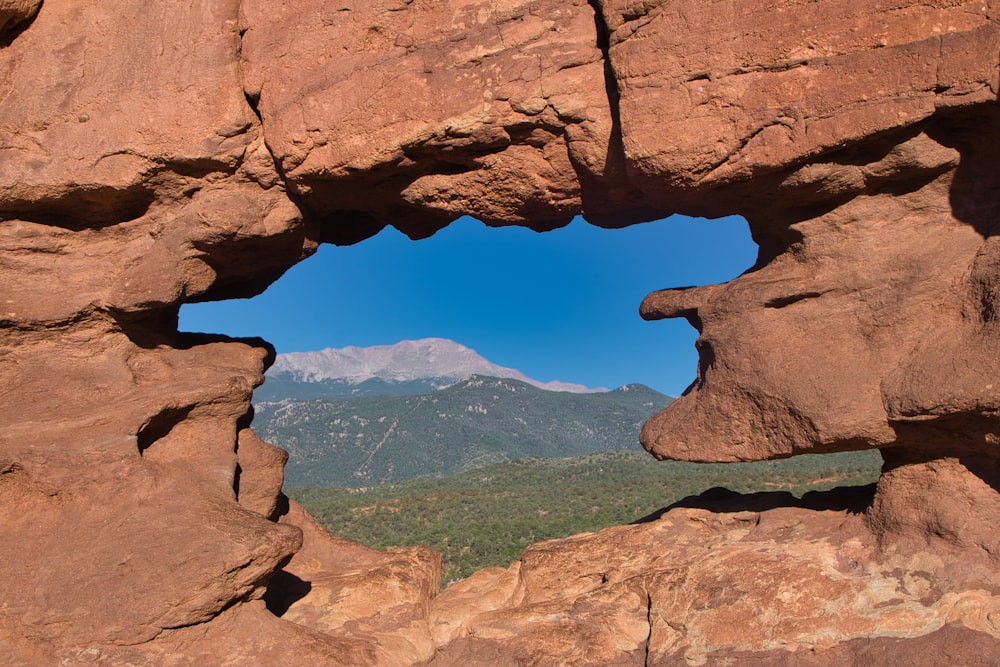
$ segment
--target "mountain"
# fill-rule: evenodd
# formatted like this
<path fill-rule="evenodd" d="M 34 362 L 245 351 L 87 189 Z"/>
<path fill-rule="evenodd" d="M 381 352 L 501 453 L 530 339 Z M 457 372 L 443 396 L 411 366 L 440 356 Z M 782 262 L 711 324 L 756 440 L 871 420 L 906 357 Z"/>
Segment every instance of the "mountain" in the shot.
<path fill-rule="evenodd" d="M 497 462 L 528 457 L 570 457 L 617 450 L 639 450 L 638 435 L 643 422 L 673 399 L 642 385 L 628 385 L 607 393 L 576 393 L 545 391 L 520 380 L 473 375 L 443 390 L 421 395 L 384 395 L 363 398 L 265 401 L 257 402 L 254 430 L 266 440 L 287 450 L 290 457 L 284 473 L 289 486 L 315 485 L 360 486 L 427 476 L 448 475 Z"/>
<path fill-rule="evenodd" d="M 444 389 L 472 375 L 515 379 L 543 389 L 577 393 L 596 391 L 577 384 L 558 382 L 540 382 L 527 377 L 518 370 L 493 364 L 469 348 L 448 339 L 428 338 L 383 346 L 330 348 L 321 351 L 280 354 L 267 373 L 265 385 L 255 391 L 255 401 L 273 401 L 288 398 L 305 399 L 325 397 L 340 398 L 390 394 L 413 395 Z"/>

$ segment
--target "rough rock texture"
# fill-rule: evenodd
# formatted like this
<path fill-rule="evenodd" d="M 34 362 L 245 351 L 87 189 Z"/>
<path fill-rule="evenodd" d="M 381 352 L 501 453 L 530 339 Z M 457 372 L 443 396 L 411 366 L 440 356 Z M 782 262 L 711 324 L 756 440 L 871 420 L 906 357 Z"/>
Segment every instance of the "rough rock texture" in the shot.
<path fill-rule="evenodd" d="M 863 193 L 831 211 L 789 226 L 802 239 L 771 262 L 724 285 L 656 292 L 645 299 L 642 313 L 648 317 L 687 317 L 699 328 L 702 365 L 696 382 L 679 406 L 647 423 L 643 440 L 653 452 L 668 457 L 707 461 L 752 460 L 808 451 L 890 446 L 906 435 L 898 427 L 914 418 L 931 417 L 914 404 L 913 390 L 923 390 L 926 365 L 941 362 L 923 349 L 928 339 L 947 340 L 984 325 L 966 306 L 961 282 L 987 246 L 980 231 L 952 216 L 949 197 L 955 178 L 950 172 L 911 193 Z M 920 134 L 892 150 L 901 153 L 908 149 L 921 155 L 929 175 L 956 165 L 960 154 Z M 955 383 L 968 383 L 965 392 L 982 390 L 994 378 L 992 353 L 998 342 L 985 337 L 991 355 L 967 377 L 934 378 L 937 388 L 955 390 Z M 843 169 L 855 173 L 861 187 L 895 157 L 891 154 L 873 163 Z M 976 409 L 985 412 L 1000 408 L 1000 393 L 988 392 Z M 851 275 L 851 287 L 845 290 L 844 275 Z M 827 346 L 810 343 L 821 336 Z M 726 420 L 714 418 L 723 409 Z"/>
<path fill-rule="evenodd" d="M 672 2 L 613 0 L 601 3 L 611 34 L 610 60 L 621 91 L 621 112 L 625 151 L 634 175 L 646 194 L 669 207 L 676 206 L 674 188 L 707 187 L 739 180 L 748 180 L 777 169 L 783 171 L 805 159 L 815 162 L 820 154 L 898 128 L 911 127 L 941 110 L 995 99 L 997 40 L 994 9 L 988 2 L 855 2 L 851 0 L 752 2 Z"/>
<path fill-rule="evenodd" d="M 474 664 L 480 656 L 493 656 L 487 664 L 643 665 L 720 663 L 729 656 L 751 656 L 761 664 L 794 664 L 807 656 L 822 664 L 836 664 L 861 648 L 850 645 L 885 638 L 928 635 L 958 620 L 971 641 L 985 641 L 988 656 L 1000 656 L 995 624 L 1000 615 L 1000 595 L 970 583 L 960 592 L 938 590 L 938 583 L 954 562 L 899 554 L 887 559 L 874 558 L 872 542 L 861 528 L 862 517 L 841 506 L 858 504 L 858 499 L 836 492 L 806 496 L 807 510 L 791 506 L 791 497 L 733 497 L 692 499 L 649 523 L 613 528 L 529 547 L 511 573 L 517 580 L 507 599 L 492 607 L 470 609 L 461 624 L 451 624 L 432 665 Z M 486 571 L 446 590 L 432 604 L 431 622 L 459 607 L 477 589 L 493 592 L 498 586 L 495 573 Z M 740 506 L 773 507 L 763 511 L 730 511 Z"/>
<path fill-rule="evenodd" d="M 1000 29 L 995 2 L 728 0 L 463 0 L 118 2 L 0 0 L 0 504 L 2 511 L 0 641 L 6 663 L 18 665 L 387 664 L 994 664 L 1000 660 L 1000 548 L 992 520 L 1000 510 L 998 161 Z M 422 547 L 381 554 L 330 536 L 280 493 L 283 454 L 252 434 L 250 395 L 274 355 L 267 343 L 177 332 L 177 309 L 186 302 L 254 295 L 322 242 L 355 243 L 391 223 L 418 239 L 462 215 L 547 230 L 581 213 L 596 225 L 619 226 L 673 213 L 744 215 L 761 250 L 756 267 L 728 284 L 651 293 L 641 307 L 644 317 L 685 317 L 700 331 L 698 379 L 684 396 L 646 425 L 642 441 L 657 458 L 732 461 L 881 447 L 886 469 L 876 488 L 814 497 L 708 495 L 665 511 L 654 521 L 532 546 L 512 568 L 486 570 L 436 595 L 440 563 Z"/>
<path fill-rule="evenodd" d="M 41 4 L 41 0 L 1 0 L 0 5 L 0 39 L 9 42 L 17 31 L 23 29 L 25 23 L 31 20 L 37 12 Z"/>
<path fill-rule="evenodd" d="M 370 549 L 357 542 L 333 537 L 294 501 L 289 501 L 289 510 L 280 521 L 301 527 L 304 534 L 303 547 L 284 568 L 270 588 L 268 599 L 269 607 L 285 619 L 332 636 L 368 642 L 375 653 L 377 665 L 405 665 L 421 663 L 431 658 L 435 651 L 428 623 L 429 602 L 441 587 L 441 556 L 427 547 L 394 548 L 385 553 Z"/>
<path fill-rule="evenodd" d="M 472 214 L 488 224 L 525 224 L 540 229 L 564 225 L 586 205 L 595 214 L 626 220 L 639 195 L 627 183 L 619 154 L 608 154 L 616 130 L 605 82 L 605 62 L 598 44 L 594 13 L 585 0 L 477 2 L 410 2 L 391 0 L 323 4 L 248 0 L 243 3 L 245 78 L 248 96 L 258 101 L 268 141 L 293 196 L 324 222 L 324 239 L 354 241 L 390 222 L 415 237 L 428 235 L 461 214 Z"/>

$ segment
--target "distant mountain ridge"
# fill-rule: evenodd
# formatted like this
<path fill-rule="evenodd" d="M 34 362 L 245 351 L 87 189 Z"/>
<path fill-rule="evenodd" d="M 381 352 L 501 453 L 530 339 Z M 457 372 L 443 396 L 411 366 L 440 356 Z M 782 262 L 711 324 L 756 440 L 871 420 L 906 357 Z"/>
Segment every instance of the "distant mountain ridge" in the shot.
<path fill-rule="evenodd" d="M 626 385 L 611 392 L 577 393 L 546 391 L 518 380 L 474 375 L 442 390 L 418 395 L 382 395 L 362 398 L 301 400 L 292 398 L 255 402 L 254 430 L 264 439 L 289 451 L 284 480 L 291 486 L 312 485 L 358 486 L 399 481 L 415 477 L 448 475 L 502 461 L 530 457 L 562 457 L 587 455 L 606 451 L 639 450 L 638 435 L 645 420 L 673 400 L 641 384 Z"/>
<path fill-rule="evenodd" d="M 267 372 L 267 382 L 255 392 L 255 400 L 266 401 L 287 398 L 353 397 L 391 394 L 410 395 L 445 389 L 473 375 L 514 379 L 545 390 L 578 393 L 603 392 L 607 389 L 591 389 L 582 385 L 557 381 L 543 382 L 529 378 L 518 370 L 493 364 L 470 348 L 448 339 L 428 338 L 417 340 L 409 340 L 390 345 L 363 347 L 328 348 L 320 351 L 284 353 L 278 355 L 274 365 Z"/>

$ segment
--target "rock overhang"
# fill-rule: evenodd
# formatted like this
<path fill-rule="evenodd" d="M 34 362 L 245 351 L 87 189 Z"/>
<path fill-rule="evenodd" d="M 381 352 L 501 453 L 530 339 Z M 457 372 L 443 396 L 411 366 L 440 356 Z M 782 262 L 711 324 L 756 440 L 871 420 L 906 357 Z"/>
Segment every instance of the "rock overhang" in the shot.
<path fill-rule="evenodd" d="M 323 242 L 353 243 L 392 223 L 413 237 L 427 236 L 463 213 L 497 224 L 552 228 L 578 214 L 611 228 L 676 212 L 745 216 L 762 251 L 757 266 L 735 281 L 695 292 L 652 295 L 649 314 L 694 318 L 702 332 L 700 378 L 689 393 L 646 427 L 645 443 L 658 457 L 741 460 L 864 447 L 885 447 L 888 469 L 863 530 L 851 522 L 844 541 L 874 539 L 904 569 L 918 567 L 898 553 L 957 554 L 977 564 L 968 581 L 995 590 L 995 539 L 969 516 L 995 505 L 996 415 L 996 159 L 999 31 L 991 2 L 930 3 L 565 1 L 310 3 L 215 2 L 194 8 L 159 2 L 116 7 L 51 1 L 0 3 L 0 124 L 4 135 L 0 187 L 3 294 L 0 397 L 6 413 L 0 493 L 21 515 L 5 522 L 8 611 L 0 627 L 28 655 L 80 655 L 79 646 L 153 641 L 141 661 L 192 645 L 178 628 L 230 624 L 229 640 L 255 645 L 232 619 L 254 616 L 268 579 L 299 547 L 296 528 L 267 521 L 280 510 L 280 456 L 255 439 L 247 427 L 250 393 L 270 353 L 261 343 L 182 338 L 175 330 L 180 303 L 254 294 Z M 696 658 L 706 645 L 643 621 L 659 588 L 599 591 L 622 601 L 622 627 L 664 656 L 685 642 Z M 409 626 L 384 627 L 378 656 L 433 654 L 420 602 Z M 532 581 L 532 559 L 493 588 L 497 605 L 512 604 Z M 959 618 L 977 633 L 990 625 L 945 603 L 906 632 L 926 635 L 938 619 Z M 357 640 L 308 637 L 314 656 Z M 272 619 L 261 636 L 305 636 Z M 55 533 L 81 550 L 68 569 Z M 953 593 L 970 583 L 931 567 Z M 433 581 L 433 560 L 421 556 L 419 581 Z M 907 515 L 912 499 L 921 499 L 928 511 Z M 470 640 L 450 635 L 460 656 Z M 560 625 L 564 638 L 584 628 Z"/>

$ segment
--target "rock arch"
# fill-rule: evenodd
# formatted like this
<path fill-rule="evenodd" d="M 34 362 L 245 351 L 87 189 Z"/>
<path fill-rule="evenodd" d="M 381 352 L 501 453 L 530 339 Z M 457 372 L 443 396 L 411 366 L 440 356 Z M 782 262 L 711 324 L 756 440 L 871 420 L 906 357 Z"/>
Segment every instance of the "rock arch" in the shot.
<path fill-rule="evenodd" d="M 997 105 L 1000 32 L 991 2 L 915 3 L 557 0 L 490 3 L 430 0 L 325 3 L 218 0 L 209 3 L 125 2 L 112 10 L 96 3 L 0 3 L 0 275 L 0 407 L 0 500 L 4 506 L 0 634 L 15 664 L 148 664 L 252 659 L 263 664 L 511 664 L 528 659 L 579 664 L 671 664 L 724 658 L 827 664 L 885 656 L 969 655 L 989 663 L 998 657 L 997 542 L 989 520 L 997 507 Z M 468 213 L 489 223 L 550 228 L 580 213 L 596 224 L 617 226 L 674 213 L 745 216 L 763 253 L 755 271 L 719 287 L 653 293 L 643 305 L 647 317 L 687 316 L 702 332 L 703 369 L 692 392 L 647 425 L 643 441 L 656 456 L 698 460 L 741 460 L 864 447 L 882 447 L 888 464 L 869 511 L 856 515 L 835 498 L 777 509 L 675 508 L 658 521 L 531 547 L 510 571 L 486 571 L 434 598 L 435 557 L 421 549 L 382 556 L 330 537 L 280 495 L 281 453 L 255 438 L 247 423 L 250 396 L 273 352 L 264 342 L 177 334 L 176 315 L 181 302 L 254 295 L 322 242 L 352 243 L 391 223 L 417 239 Z M 291 577 L 309 585 L 309 602 L 279 618 L 271 613 Z"/>

